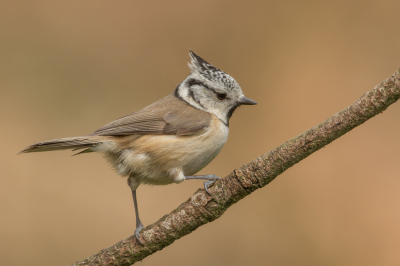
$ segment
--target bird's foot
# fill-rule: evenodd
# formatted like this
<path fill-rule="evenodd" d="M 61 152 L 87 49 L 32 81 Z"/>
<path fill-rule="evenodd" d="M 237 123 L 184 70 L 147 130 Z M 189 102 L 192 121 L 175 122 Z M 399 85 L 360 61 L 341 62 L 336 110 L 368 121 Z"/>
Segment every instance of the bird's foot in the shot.
<path fill-rule="evenodd" d="M 221 178 L 215 175 L 209 175 L 209 180 L 204 182 L 204 187 L 207 192 L 207 193 L 211 195 L 210 191 L 208 190 L 209 186 L 215 182 L 216 181 L 220 179 L 221 179 Z"/>
<path fill-rule="evenodd" d="M 145 227 L 140 223 L 137 227 L 135 231 L 135 235 L 138 241 L 141 245 L 145 245 L 141 242 L 140 237 L 140 231 Z"/>

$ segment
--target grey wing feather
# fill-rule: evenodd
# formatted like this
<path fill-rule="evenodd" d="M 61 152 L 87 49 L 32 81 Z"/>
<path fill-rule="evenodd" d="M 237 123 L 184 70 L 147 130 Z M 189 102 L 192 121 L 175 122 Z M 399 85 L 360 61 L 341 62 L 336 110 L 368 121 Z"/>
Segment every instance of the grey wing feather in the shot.
<path fill-rule="evenodd" d="M 170 94 L 162 99 L 136 112 L 116 120 L 110 123 L 90 134 L 92 136 L 120 136 L 136 134 L 137 135 L 151 134 L 162 135 L 191 135 L 200 133 L 209 126 L 211 119 L 211 114 L 197 109 L 172 94 Z"/>

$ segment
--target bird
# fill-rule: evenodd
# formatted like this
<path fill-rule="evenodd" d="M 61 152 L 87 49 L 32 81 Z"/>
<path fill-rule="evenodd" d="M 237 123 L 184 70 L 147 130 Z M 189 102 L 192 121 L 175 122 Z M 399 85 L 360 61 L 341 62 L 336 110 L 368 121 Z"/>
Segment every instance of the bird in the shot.
<path fill-rule="evenodd" d="M 189 49 L 190 61 L 189 65 L 190 73 L 176 88 L 172 93 L 140 110 L 120 118 L 104 126 L 88 135 L 50 140 L 33 144 L 23 149 L 20 153 L 38 152 L 70 149 L 79 152 L 74 155 L 96 152 L 103 154 L 119 175 L 126 178 L 132 193 L 136 219 L 136 226 L 135 235 L 138 241 L 143 244 L 140 239 L 140 232 L 144 227 L 139 217 L 136 191 L 140 184 L 159 185 L 164 185 L 183 182 L 184 180 L 197 179 L 207 180 L 203 183 L 206 192 L 210 194 L 209 186 L 221 178 L 215 175 L 195 175 L 215 158 L 221 150 L 228 138 L 229 128 L 229 120 L 236 109 L 242 105 L 257 105 L 255 101 L 245 97 L 240 86 L 233 77 L 212 65 Z"/>

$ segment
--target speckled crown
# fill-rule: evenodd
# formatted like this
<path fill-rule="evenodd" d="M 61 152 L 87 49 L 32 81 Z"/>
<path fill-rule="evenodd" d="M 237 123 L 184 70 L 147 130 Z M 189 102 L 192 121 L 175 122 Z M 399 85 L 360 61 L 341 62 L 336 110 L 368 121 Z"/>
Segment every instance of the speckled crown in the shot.
<path fill-rule="evenodd" d="M 203 76 L 204 77 L 212 81 L 224 83 L 225 86 L 231 88 L 236 87 L 240 87 L 233 77 L 212 65 L 199 56 L 194 53 L 193 51 L 189 50 L 189 54 L 191 58 L 191 62 L 188 65 L 192 72 L 197 72 Z"/>

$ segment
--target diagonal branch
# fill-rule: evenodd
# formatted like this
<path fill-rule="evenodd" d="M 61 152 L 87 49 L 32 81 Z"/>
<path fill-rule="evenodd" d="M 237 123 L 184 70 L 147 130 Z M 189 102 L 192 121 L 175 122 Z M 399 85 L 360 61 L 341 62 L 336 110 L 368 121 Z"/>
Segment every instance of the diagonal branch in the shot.
<path fill-rule="evenodd" d="M 232 205 L 257 189 L 265 186 L 287 169 L 369 119 L 382 112 L 390 105 L 400 99 L 400 69 L 389 78 L 364 95 L 350 106 L 334 115 L 322 123 L 310 129 L 269 152 L 235 170 L 226 177 L 216 182 L 210 190 L 212 195 L 207 194 L 204 189 L 200 189 L 190 198 L 176 209 L 153 224 L 148 226 L 141 231 L 141 239 L 144 244 L 144 247 L 137 241 L 134 235 L 117 243 L 117 244 L 73 265 L 131 265 L 158 251 L 171 244 L 176 240 L 190 233 L 199 227 L 218 218 Z"/>

